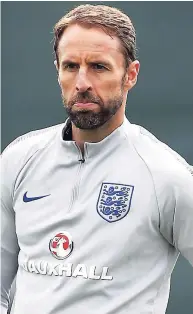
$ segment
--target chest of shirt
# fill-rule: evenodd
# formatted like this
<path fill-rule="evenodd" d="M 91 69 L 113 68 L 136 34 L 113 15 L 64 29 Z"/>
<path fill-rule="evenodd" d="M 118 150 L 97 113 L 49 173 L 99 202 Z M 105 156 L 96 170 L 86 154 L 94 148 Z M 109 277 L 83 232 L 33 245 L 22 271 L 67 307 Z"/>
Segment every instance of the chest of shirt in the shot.
<path fill-rule="evenodd" d="M 153 183 L 146 168 L 142 163 L 136 160 L 131 164 L 128 158 L 120 156 L 119 160 L 111 158 L 91 160 L 87 160 L 83 163 L 75 161 L 70 163 L 60 163 L 57 159 L 49 163 L 41 163 L 41 168 L 37 162 L 31 164 L 21 172 L 14 198 L 14 206 L 16 221 L 16 230 L 20 248 L 28 254 L 32 252 L 34 257 L 52 258 L 49 249 L 50 241 L 61 232 L 66 232 L 70 234 L 73 240 L 75 253 L 80 261 L 87 251 L 92 251 L 93 256 L 98 256 L 98 252 L 105 254 L 108 249 L 109 257 L 116 258 L 123 250 L 127 252 L 132 251 L 137 253 L 136 248 L 148 244 L 157 237 L 158 213 Z M 76 254 L 76 248 L 81 248 Z"/>

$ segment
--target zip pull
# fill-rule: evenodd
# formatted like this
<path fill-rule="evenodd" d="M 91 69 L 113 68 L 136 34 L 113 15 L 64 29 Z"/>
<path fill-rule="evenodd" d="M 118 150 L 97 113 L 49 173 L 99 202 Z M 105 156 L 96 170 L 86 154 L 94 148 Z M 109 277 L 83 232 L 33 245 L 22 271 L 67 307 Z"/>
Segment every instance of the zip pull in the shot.
<path fill-rule="evenodd" d="M 86 162 L 85 161 L 85 159 L 84 158 L 77 160 L 82 163 Z"/>
<path fill-rule="evenodd" d="M 76 142 L 75 144 L 78 149 L 80 153 L 81 157 L 78 161 L 82 163 L 86 162 L 85 161 L 84 154 L 84 150 L 81 150 L 80 146 L 79 145 L 78 146 Z"/>

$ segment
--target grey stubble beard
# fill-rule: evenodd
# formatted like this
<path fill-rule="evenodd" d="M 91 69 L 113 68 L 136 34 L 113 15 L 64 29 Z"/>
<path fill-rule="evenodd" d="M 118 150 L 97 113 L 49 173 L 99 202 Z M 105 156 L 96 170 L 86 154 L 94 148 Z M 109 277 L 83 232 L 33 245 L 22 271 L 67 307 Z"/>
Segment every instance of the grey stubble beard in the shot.
<path fill-rule="evenodd" d="M 105 104 L 98 97 L 94 97 L 87 92 L 80 94 L 80 93 L 72 100 L 68 104 L 66 99 L 62 93 L 62 98 L 64 106 L 65 109 L 70 119 L 77 128 L 84 130 L 89 130 L 96 129 L 103 125 L 113 117 L 121 106 L 122 106 L 123 102 L 123 91 L 121 88 L 120 95 L 118 96 L 108 100 Z M 85 109 L 81 110 L 73 110 L 73 104 L 77 102 L 81 102 L 82 101 L 93 102 L 98 104 L 99 108 L 99 112 L 93 112 L 95 111 Z"/>

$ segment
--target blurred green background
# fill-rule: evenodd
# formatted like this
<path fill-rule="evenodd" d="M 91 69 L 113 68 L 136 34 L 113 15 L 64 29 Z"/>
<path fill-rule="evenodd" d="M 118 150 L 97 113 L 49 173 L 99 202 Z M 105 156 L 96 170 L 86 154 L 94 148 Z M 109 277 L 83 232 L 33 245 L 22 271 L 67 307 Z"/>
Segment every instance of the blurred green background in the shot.
<path fill-rule="evenodd" d="M 2 133 L 1 144 L 3 150 L 13 139 L 20 135 L 32 130 L 38 129 L 63 122 L 66 117 L 62 103 L 54 65 L 54 58 L 52 48 L 52 30 L 55 23 L 64 15 L 66 11 L 82 3 L 105 4 L 121 9 L 130 16 L 135 26 L 137 34 L 138 58 L 141 63 L 141 69 L 137 85 L 129 95 L 126 115 L 130 121 L 145 127 L 160 139 L 182 155 L 193 166 L 193 2 L 187 2 L 88 2 L 39 1 L 31 2 L 1 2 L 2 15 L 2 114 L 1 129 Z M 193 314 L 193 269 L 181 256 L 173 273 L 171 291 L 167 314 Z"/>

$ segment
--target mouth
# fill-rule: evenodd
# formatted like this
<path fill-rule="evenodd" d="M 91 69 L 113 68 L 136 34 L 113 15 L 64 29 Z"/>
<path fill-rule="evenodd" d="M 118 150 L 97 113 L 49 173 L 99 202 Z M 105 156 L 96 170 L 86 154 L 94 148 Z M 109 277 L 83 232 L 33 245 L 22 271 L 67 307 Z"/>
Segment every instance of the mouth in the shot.
<path fill-rule="evenodd" d="M 91 103 L 89 102 L 85 103 L 77 102 L 79 103 L 75 103 L 74 106 L 78 108 L 89 108 L 98 106 L 99 105 L 95 103 Z"/>

